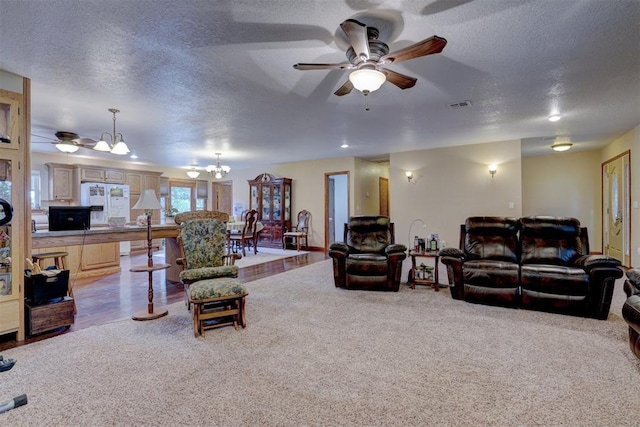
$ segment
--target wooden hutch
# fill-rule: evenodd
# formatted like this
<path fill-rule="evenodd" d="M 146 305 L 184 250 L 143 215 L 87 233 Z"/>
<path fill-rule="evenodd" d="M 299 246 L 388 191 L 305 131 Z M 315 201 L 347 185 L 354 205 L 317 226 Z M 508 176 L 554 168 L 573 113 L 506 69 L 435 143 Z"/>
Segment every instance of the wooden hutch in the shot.
<path fill-rule="evenodd" d="M 254 209 L 258 211 L 258 220 L 264 225 L 264 229 L 261 231 L 259 244 L 272 247 L 281 247 L 282 243 L 282 235 L 284 231 L 291 229 L 292 189 L 292 179 L 288 178 L 277 178 L 267 172 L 259 175 L 253 180 L 248 181 L 250 189 L 250 202 L 249 209 Z"/>

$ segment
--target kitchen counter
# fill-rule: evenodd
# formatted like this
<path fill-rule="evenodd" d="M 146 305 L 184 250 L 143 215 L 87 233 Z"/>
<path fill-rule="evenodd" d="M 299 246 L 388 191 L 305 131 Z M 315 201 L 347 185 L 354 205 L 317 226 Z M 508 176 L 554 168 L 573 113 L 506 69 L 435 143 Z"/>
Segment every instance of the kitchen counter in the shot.
<path fill-rule="evenodd" d="M 147 227 L 131 225 L 122 227 L 102 227 L 85 230 L 57 231 L 39 230 L 32 234 L 32 247 L 35 249 L 47 248 L 61 246 L 68 246 L 88 244 L 106 243 L 120 241 L 147 240 Z M 178 235 L 178 229 L 176 224 L 161 224 L 159 225 L 152 225 L 152 238 L 176 238 Z"/>
<path fill-rule="evenodd" d="M 40 249 L 90 245 L 127 241 L 147 240 L 147 226 L 142 226 L 131 225 L 122 227 L 100 227 L 87 230 L 57 231 L 39 230 L 32 234 L 32 247 L 36 253 Z M 176 264 L 176 259 L 180 257 L 180 250 L 176 239 L 179 233 L 177 224 L 158 224 L 151 227 L 153 239 L 165 238 L 165 263 L 172 265 L 166 272 L 167 281 L 175 282 L 179 281 L 180 266 Z"/>

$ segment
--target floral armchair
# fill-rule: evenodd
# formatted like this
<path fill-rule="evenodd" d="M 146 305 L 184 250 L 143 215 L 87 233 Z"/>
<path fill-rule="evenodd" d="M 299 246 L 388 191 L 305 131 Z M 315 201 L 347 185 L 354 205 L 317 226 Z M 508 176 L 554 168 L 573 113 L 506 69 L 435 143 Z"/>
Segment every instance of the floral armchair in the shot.
<path fill-rule="evenodd" d="M 244 314 L 245 298 L 248 294 L 247 290 L 237 279 L 238 267 L 234 265 L 235 260 L 242 257 L 237 254 L 226 255 L 227 226 L 228 214 L 210 211 L 199 211 L 180 214 L 175 218 L 180 231 L 178 238 L 182 256 L 177 262 L 184 268 L 180 273 L 180 279 L 184 285 L 187 305 L 192 310 L 195 336 L 203 336 L 206 329 L 232 324 L 237 330 L 239 326 L 245 327 L 246 323 Z"/>
<path fill-rule="evenodd" d="M 238 254 L 226 254 L 227 229 L 226 224 L 228 217 L 226 213 L 211 211 L 196 211 L 177 214 L 176 221 L 180 230 L 178 240 L 181 251 L 181 257 L 176 262 L 184 268 L 180 273 L 180 278 L 183 283 L 188 284 L 201 280 L 222 277 L 236 277 L 238 273 L 238 267 L 234 265 L 235 260 L 242 257 Z"/>

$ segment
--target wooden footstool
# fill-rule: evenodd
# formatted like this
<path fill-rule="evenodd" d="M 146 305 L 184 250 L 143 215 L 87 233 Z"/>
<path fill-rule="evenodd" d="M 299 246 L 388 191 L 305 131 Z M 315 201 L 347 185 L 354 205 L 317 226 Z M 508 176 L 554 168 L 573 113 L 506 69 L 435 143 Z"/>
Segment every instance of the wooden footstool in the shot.
<path fill-rule="evenodd" d="M 241 284 L 237 278 L 227 277 L 202 280 L 189 284 L 188 291 L 188 302 L 191 308 L 193 320 L 194 333 L 196 337 L 205 335 L 205 330 L 229 325 L 233 325 L 236 330 L 246 327 L 246 322 L 244 313 L 245 303 L 245 298 L 248 294 L 247 289 Z"/>

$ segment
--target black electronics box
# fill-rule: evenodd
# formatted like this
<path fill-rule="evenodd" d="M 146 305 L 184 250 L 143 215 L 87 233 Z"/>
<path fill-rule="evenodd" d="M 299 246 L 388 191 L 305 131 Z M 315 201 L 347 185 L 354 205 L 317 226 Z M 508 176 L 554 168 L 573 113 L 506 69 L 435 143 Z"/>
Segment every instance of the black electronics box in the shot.
<path fill-rule="evenodd" d="M 37 305 L 64 298 L 68 292 L 69 270 L 60 270 L 58 274 L 51 276 L 44 274 L 33 274 L 25 276 L 25 297 L 27 302 Z"/>

